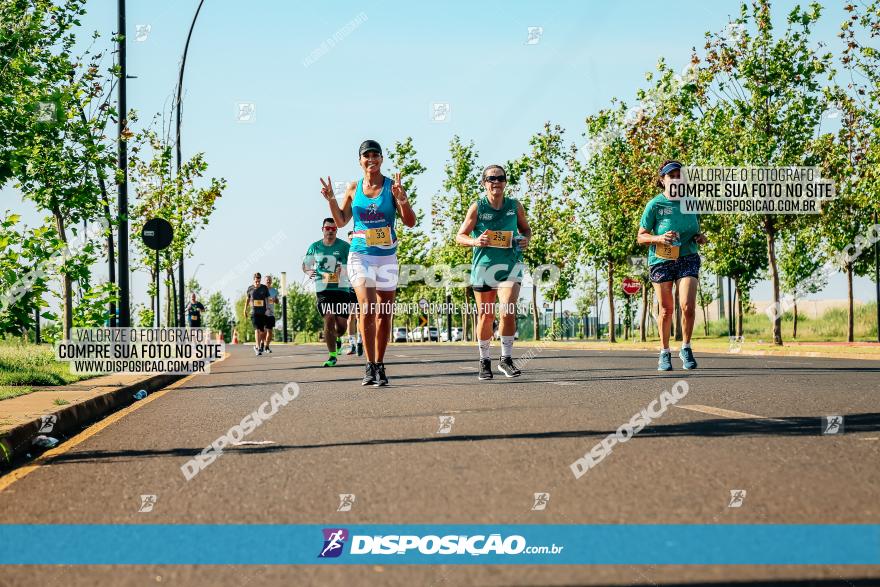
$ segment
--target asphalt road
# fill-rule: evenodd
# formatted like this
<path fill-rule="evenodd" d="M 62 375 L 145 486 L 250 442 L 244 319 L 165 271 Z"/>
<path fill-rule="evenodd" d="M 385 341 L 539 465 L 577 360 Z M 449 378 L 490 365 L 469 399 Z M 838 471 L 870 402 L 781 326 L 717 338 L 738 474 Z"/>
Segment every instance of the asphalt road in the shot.
<path fill-rule="evenodd" d="M 320 347 L 276 347 L 274 354 L 256 358 L 248 346 L 226 346 L 231 355 L 212 370 L 139 407 L 0 492 L 0 516 L 4 523 L 86 524 L 187 523 L 287 524 L 502 523 L 613 524 L 662 523 L 880 523 L 880 439 L 880 361 L 696 354 L 701 368 L 686 372 L 656 373 L 654 354 L 538 348 L 520 378 L 478 382 L 476 349 L 463 346 L 392 344 L 385 359 L 392 385 L 386 389 L 361 388 L 362 362 L 346 355 L 336 368 L 319 368 L 325 353 Z M 813 579 L 822 585 L 880 584 L 880 567 L 680 566 L 319 566 L 252 566 L 18 567 L 2 569 L 0 585 L 68 584 L 283 585 L 406 585 L 665 584 L 760 581 L 772 584 Z M 233 447 L 190 481 L 184 480 L 180 466 L 291 381 L 300 385 L 301 395 L 245 439 L 261 443 Z M 568 465 L 682 378 L 688 383 L 688 396 L 581 478 L 576 480 Z M 844 416 L 844 434 L 821 434 L 822 416 Z M 547 509 L 533 512 L 534 493 L 550 493 Z M 143 494 L 158 496 L 152 512 L 138 512 Z M 342 493 L 356 495 L 351 511 L 337 512 Z M 731 490 L 746 490 L 741 507 L 729 507 Z M 439 434 L 441 417 L 454 416 L 450 431 Z"/>

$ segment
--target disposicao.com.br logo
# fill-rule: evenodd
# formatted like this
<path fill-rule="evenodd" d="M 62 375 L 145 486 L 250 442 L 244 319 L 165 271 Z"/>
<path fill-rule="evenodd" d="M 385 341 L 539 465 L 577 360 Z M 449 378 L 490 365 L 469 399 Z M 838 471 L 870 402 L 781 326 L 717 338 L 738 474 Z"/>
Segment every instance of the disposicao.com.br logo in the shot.
<path fill-rule="evenodd" d="M 500 534 L 494 533 L 487 535 L 351 535 L 349 554 L 354 555 L 402 555 L 418 553 L 424 555 L 470 555 L 474 556 L 487 555 L 549 554 L 560 554 L 565 546 L 553 544 L 548 546 L 529 546 L 523 536 L 514 534 L 504 537 Z M 323 546 L 319 558 L 339 557 L 343 550 L 344 545 L 349 536 L 349 531 L 343 528 L 323 529 Z"/>

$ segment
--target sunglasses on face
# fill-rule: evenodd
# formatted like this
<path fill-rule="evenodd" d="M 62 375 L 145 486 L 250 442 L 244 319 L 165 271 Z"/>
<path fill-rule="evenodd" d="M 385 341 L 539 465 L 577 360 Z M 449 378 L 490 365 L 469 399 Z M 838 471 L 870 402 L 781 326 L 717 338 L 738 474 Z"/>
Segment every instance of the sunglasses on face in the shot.
<path fill-rule="evenodd" d="M 485 181 L 488 182 L 492 183 L 499 182 L 506 182 L 506 177 L 503 175 L 489 175 L 491 176 L 486 176 Z"/>
<path fill-rule="evenodd" d="M 324 231 L 328 231 L 328 232 L 337 230 L 337 227 L 331 226 L 324 226 L 323 229 Z"/>

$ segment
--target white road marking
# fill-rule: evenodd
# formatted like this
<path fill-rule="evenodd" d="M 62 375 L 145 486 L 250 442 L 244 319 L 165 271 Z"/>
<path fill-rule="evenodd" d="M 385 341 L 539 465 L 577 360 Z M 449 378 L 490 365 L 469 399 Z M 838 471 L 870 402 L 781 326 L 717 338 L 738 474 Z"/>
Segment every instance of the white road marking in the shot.
<path fill-rule="evenodd" d="M 274 441 L 267 440 L 263 441 L 240 441 L 230 443 L 234 446 L 255 445 L 263 445 L 274 444 Z"/>
<path fill-rule="evenodd" d="M 578 385 L 577 383 L 568 381 L 559 381 L 555 382 L 552 382 L 552 384 L 562 386 L 574 386 Z"/>
<path fill-rule="evenodd" d="M 675 405 L 675 407 L 688 410 L 713 415 L 731 419 L 757 419 L 768 420 L 778 422 L 785 422 L 785 420 L 778 419 L 720 408 L 702 405 Z"/>

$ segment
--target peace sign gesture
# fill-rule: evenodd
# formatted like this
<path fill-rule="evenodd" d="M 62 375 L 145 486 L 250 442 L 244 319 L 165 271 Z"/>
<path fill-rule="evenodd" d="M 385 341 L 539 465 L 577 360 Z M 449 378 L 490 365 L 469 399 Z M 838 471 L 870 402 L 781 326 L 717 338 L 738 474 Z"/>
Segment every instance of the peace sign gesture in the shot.
<path fill-rule="evenodd" d="M 322 185 L 321 192 L 324 198 L 329 201 L 335 198 L 332 181 L 329 175 L 326 184 L 321 176 L 320 180 Z"/>
<path fill-rule="evenodd" d="M 392 194 L 396 200 L 400 203 L 405 203 L 407 195 L 405 190 L 401 182 L 401 175 L 398 171 L 395 176 L 395 179 L 392 185 Z"/>

